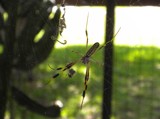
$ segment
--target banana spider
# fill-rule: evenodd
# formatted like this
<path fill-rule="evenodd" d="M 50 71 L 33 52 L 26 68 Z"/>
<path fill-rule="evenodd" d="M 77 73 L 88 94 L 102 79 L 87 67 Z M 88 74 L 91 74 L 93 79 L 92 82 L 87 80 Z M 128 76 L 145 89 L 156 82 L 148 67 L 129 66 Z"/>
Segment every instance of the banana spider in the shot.
<path fill-rule="evenodd" d="M 94 43 L 86 52 L 81 58 L 75 61 L 69 63 L 64 67 L 60 67 L 56 69 L 59 72 L 55 74 L 54 73 L 53 78 L 57 78 L 60 74 L 60 72 L 68 71 L 68 77 L 70 77 L 70 78 L 75 74 L 75 70 L 71 68 L 76 64 L 76 63 L 81 62 L 85 65 L 86 65 L 86 71 L 84 79 L 84 89 L 82 93 L 82 101 L 80 106 L 82 110 L 82 108 L 83 104 L 87 89 L 88 85 L 88 82 L 90 74 L 89 73 L 91 57 L 94 53 L 102 48 L 109 43 L 113 41 L 114 37 L 117 35 L 120 30 L 120 27 L 119 29 L 115 35 L 114 35 L 112 39 L 103 45 L 101 47 L 100 44 L 98 42 Z M 87 17 L 86 28 L 85 32 L 86 36 L 86 49 L 88 46 L 88 33 L 87 29 L 88 19 L 88 15 Z"/>

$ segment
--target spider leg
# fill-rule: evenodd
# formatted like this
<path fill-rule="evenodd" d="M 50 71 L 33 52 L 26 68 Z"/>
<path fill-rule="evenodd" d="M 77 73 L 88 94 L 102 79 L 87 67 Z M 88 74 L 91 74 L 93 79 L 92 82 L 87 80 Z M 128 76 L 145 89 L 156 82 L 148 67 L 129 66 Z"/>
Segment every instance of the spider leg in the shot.
<path fill-rule="evenodd" d="M 56 69 L 58 72 L 59 73 L 54 74 L 52 78 L 55 78 L 59 76 L 60 75 L 60 71 L 64 68 L 60 67 Z"/>
<path fill-rule="evenodd" d="M 119 32 L 121 28 L 121 26 L 116 33 L 112 38 L 111 40 L 107 42 L 103 45 L 101 47 L 100 46 L 98 50 L 102 49 L 104 47 L 108 44 L 112 42 L 113 42 L 114 38 L 116 37 Z"/>
<path fill-rule="evenodd" d="M 90 66 L 88 62 L 86 65 L 86 72 L 85 76 L 84 87 L 85 87 L 83 91 L 82 96 L 81 109 L 82 109 L 83 104 L 86 92 L 88 85 L 87 85 L 89 78 L 89 70 Z"/>
<path fill-rule="evenodd" d="M 54 73 L 53 78 L 57 78 L 60 74 L 60 73 L 65 71 L 68 70 L 69 70 L 69 72 L 68 76 L 71 77 L 72 77 L 75 72 L 72 68 L 71 70 L 72 66 L 73 66 L 79 61 L 75 61 L 75 62 L 68 63 L 64 68 L 60 67 L 55 70 L 59 72 L 55 74 Z"/>
<path fill-rule="evenodd" d="M 87 30 L 85 31 L 86 37 L 86 48 L 88 48 L 88 31 Z"/>
<path fill-rule="evenodd" d="M 68 63 L 64 68 L 62 71 L 68 70 L 69 69 L 78 62 L 76 61 L 74 62 Z"/>
<path fill-rule="evenodd" d="M 88 24 L 89 14 L 89 12 L 87 16 L 86 27 L 85 31 L 86 39 L 86 50 L 88 47 L 88 29 L 87 31 Z"/>

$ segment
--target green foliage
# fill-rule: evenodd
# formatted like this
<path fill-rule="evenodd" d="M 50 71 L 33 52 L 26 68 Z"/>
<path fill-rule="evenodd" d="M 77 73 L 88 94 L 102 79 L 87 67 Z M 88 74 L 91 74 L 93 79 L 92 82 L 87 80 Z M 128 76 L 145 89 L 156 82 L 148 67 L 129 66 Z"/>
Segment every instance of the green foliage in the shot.
<path fill-rule="evenodd" d="M 26 86 L 27 92 L 32 92 L 30 95 L 39 101 L 48 104 L 56 100 L 61 100 L 64 106 L 62 109 L 62 117 L 65 118 L 66 117 L 70 119 L 79 119 L 83 118 L 87 119 L 87 117 L 92 116 L 97 119 L 100 119 L 101 115 L 102 90 L 103 76 L 103 67 L 100 65 L 103 64 L 103 58 L 102 54 L 103 50 L 99 51 L 93 55 L 93 59 L 100 63 L 91 62 L 91 75 L 89 80 L 87 93 L 82 111 L 80 108 L 81 96 L 84 86 L 84 70 L 85 66 L 81 63 L 76 64 L 74 68 L 77 72 L 73 78 L 67 78 L 65 71 L 61 76 L 56 79 L 52 79 L 52 75 L 56 72 L 47 65 L 49 65 L 53 68 L 64 66 L 68 63 L 76 60 L 80 58 L 82 53 L 83 55 L 86 50 L 85 46 L 69 46 L 64 48 L 55 49 L 51 54 L 47 61 L 37 67 L 34 71 L 34 78 L 37 80 Z M 115 46 L 114 55 L 114 75 L 113 94 L 113 98 L 112 102 L 113 106 L 113 116 L 117 119 L 122 119 L 126 118 L 135 119 L 135 118 L 148 119 L 152 116 L 156 118 L 159 113 L 155 110 L 159 108 L 156 104 L 160 98 L 159 96 L 155 97 L 154 94 L 155 92 L 157 96 L 160 89 L 158 86 L 159 80 L 157 80 L 159 76 L 159 72 L 158 67 L 160 63 L 160 57 L 159 53 L 160 49 L 153 47 L 139 47 L 119 46 Z M 31 119 L 41 118 L 39 116 L 35 117 Z M 78 54 L 71 51 L 77 51 L 80 53 Z"/>

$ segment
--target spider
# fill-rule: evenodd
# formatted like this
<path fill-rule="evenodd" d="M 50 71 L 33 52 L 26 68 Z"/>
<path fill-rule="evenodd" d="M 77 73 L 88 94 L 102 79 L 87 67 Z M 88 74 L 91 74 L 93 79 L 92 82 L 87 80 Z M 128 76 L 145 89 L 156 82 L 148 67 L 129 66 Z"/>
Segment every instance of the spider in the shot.
<path fill-rule="evenodd" d="M 85 75 L 84 80 L 84 89 L 82 93 L 82 101 L 80 105 L 81 109 L 82 109 L 83 104 L 87 89 L 88 85 L 89 76 L 90 76 L 89 70 L 90 68 L 91 57 L 94 53 L 95 55 L 95 52 L 99 50 L 105 46 L 107 44 L 113 41 L 114 37 L 117 35 L 120 30 L 120 27 L 119 29 L 116 34 L 115 34 L 111 40 L 104 44 L 104 45 L 100 46 L 99 42 L 95 42 L 86 52 L 81 58 L 75 61 L 69 63 L 63 67 L 60 67 L 55 70 L 59 72 L 57 74 L 56 72 L 53 76 L 54 79 L 58 77 L 60 74 L 60 72 L 68 71 L 68 77 L 70 77 L 70 78 L 76 73 L 74 69 L 71 68 L 76 64 L 76 63 L 81 62 L 85 65 L 86 65 Z M 86 31 L 85 29 L 86 39 L 86 49 L 88 46 L 88 36 L 87 25 L 86 26 Z M 88 18 L 89 14 L 87 17 L 87 22 L 86 24 L 88 24 Z"/>

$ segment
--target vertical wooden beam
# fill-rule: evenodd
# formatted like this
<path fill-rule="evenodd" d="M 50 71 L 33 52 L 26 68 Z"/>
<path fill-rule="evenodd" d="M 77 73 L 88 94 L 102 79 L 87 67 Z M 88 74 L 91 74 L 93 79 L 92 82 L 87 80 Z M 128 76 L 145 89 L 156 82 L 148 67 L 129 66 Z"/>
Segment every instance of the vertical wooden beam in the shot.
<path fill-rule="evenodd" d="M 111 109 L 112 111 L 111 107 L 112 93 L 112 82 L 113 78 L 112 80 L 113 64 L 113 42 L 111 42 L 107 44 L 105 48 L 104 55 L 104 74 L 103 91 L 103 98 L 102 109 L 103 107 L 102 115 L 102 119 L 110 119 L 111 115 Z M 106 42 L 110 41 L 113 37 L 114 29 L 114 15 L 115 1 L 113 0 L 107 0 L 107 4 L 106 5 L 107 9 L 106 22 L 106 37 L 105 42 Z"/>
<path fill-rule="evenodd" d="M 150 5 L 155 6 L 159 6 L 160 4 L 160 0 L 116 0 L 116 5 L 119 6 L 144 6 L 148 5 L 146 6 Z M 105 5 L 107 1 L 105 0 L 77 0 L 79 1 L 75 0 L 65 0 L 66 5 L 86 6 L 94 5 L 95 6 L 103 6 Z M 56 0 L 56 4 L 61 4 L 62 2 L 62 0 Z"/>

